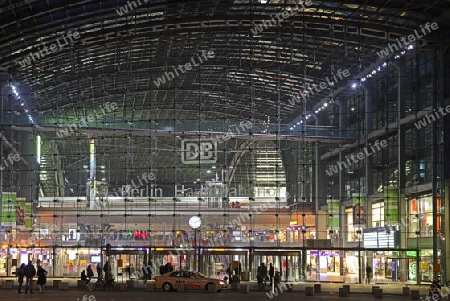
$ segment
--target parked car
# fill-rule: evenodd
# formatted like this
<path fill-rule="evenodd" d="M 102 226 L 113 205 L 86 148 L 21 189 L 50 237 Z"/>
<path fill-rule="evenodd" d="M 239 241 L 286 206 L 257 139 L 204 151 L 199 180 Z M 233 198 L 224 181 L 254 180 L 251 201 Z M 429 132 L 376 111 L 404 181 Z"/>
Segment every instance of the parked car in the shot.
<path fill-rule="evenodd" d="M 169 272 L 163 275 L 154 277 L 155 288 L 161 288 L 165 292 L 169 292 L 177 289 L 179 284 L 185 284 L 186 289 L 206 289 L 207 291 L 209 285 L 214 284 L 216 285 L 217 291 L 227 287 L 226 281 L 207 277 L 200 273 L 192 271 L 182 270 L 177 271 Z"/>

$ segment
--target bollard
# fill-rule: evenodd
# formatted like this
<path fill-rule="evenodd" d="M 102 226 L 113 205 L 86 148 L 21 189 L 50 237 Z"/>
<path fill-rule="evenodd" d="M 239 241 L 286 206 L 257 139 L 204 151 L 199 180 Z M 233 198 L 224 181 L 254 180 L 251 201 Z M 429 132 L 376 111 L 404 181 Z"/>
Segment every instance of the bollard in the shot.
<path fill-rule="evenodd" d="M 126 291 L 127 287 L 127 283 L 118 283 L 117 286 L 118 290 L 122 291 Z"/>
<path fill-rule="evenodd" d="M 60 282 L 61 284 L 61 280 L 53 280 L 53 288 L 54 288 L 58 289 L 59 285 Z"/>
<path fill-rule="evenodd" d="M 379 289 L 381 287 L 377 286 L 372 286 L 372 295 L 374 295 L 375 291 L 375 289 Z"/>
<path fill-rule="evenodd" d="M 88 283 L 87 287 L 89 291 L 94 291 L 96 288 L 96 283 L 91 283 L 93 282 L 89 283 Z"/>
<path fill-rule="evenodd" d="M 419 298 L 419 290 L 412 290 L 410 291 L 411 293 L 411 299 L 414 300 L 418 300 Z"/>
<path fill-rule="evenodd" d="M 305 295 L 308 296 L 314 296 L 314 288 L 312 287 L 305 287 Z"/>
<path fill-rule="evenodd" d="M 339 297 L 347 297 L 348 295 L 348 293 L 346 289 L 344 288 L 339 288 Z"/>
<path fill-rule="evenodd" d="M 379 288 L 375 288 L 377 289 L 374 289 L 374 294 L 375 298 L 382 298 L 383 296 L 383 290 Z"/>
<path fill-rule="evenodd" d="M 348 295 L 350 292 L 350 285 L 343 285 L 343 287 L 347 292 Z"/>
<path fill-rule="evenodd" d="M 243 293 L 249 293 L 249 286 L 244 284 L 241 284 L 240 287 L 240 292 Z"/>
<path fill-rule="evenodd" d="M 408 287 L 404 287 L 402 288 L 403 290 L 402 292 L 404 293 L 401 295 L 405 296 L 409 296 L 410 294 L 410 288 Z"/>
<path fill-rule="evenodd" d="M 127 280 L 126 283 L 128 288 L 134 288 L 135 286 L 135 281 L 133 280 Z"/>
<path fill-rule="evenodd" d="M 321 293 L 321 284 L 314 284 L 314 293 L 317 294 Z"/>
<path fill-rule="evenodd" d="M 82 288 L 86 286 L 85 281 L 81 280 L 77 280 L 77 286 L 78 288 Z"/>

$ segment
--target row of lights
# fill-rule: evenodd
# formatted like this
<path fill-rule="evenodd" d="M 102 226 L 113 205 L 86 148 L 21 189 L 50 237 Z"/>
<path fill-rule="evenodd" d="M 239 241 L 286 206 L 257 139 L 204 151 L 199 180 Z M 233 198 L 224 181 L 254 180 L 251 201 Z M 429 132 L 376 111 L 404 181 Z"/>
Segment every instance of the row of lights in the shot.
<path fill-rule="evenodd" d="M 13 93 L 17 99 L 21 100 L 20 106 L 25 107 L 25 104 L 21 99 L 21 97 L 18 92 L 16 87 L 13 85 L 11 85 L 11 88 Z M 30 122 L 34 123 L 34 121 L 31 115 L 29 114 L 27 114 L 28 118 Z M 30 112 L 29 111 L 29 110 L 25 108 L 24 111 L 26 113 Z"/>
<path fill-rule="evenodd" d="M 386 67 L 387 66 L 387 62 L 383 62 L 382 64 L 367 74 L 365 77 L 361 78 L 361 82 L 364 82 L 370 78 L 371 78 L 377 74 L 377 72 L 381 72 L 381 69 Z M 305 118 L 307 120 L 312 117 L 312 114 L 318 114 L 328 106 L 328 103 L 332 104 L 332 101 L 328 102 L 326 102 L 320 107 L 314 110 L 314 113 L 312 113 L 308 114 Z M 405 55 L 407 50 L 413 50 L 414 46 L 410 43 L 404 50 L 394 56 L 394 59 L 399 59 L 404 55 Z M 294 130 L 297 124 L 298 125 L 303 124 L 304 120 L 300 120 L 300 121 L 293 125 L 290 129 L 290 130 Z M 358 86 L 356 82 L 351 85 L 351 88 L 355 89 Z"/>

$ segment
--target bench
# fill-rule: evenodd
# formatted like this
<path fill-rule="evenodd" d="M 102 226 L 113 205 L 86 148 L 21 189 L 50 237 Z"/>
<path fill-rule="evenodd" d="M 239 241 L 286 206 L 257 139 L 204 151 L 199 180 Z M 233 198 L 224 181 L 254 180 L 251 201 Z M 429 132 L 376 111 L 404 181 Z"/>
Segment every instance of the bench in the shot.
<path fill-rule="evenodd" d="M 305 295 L 308 296 L 314 296 L 314 287 L 308 287 L 310 286 L 306 287 L 305 288 Z"/>
<path fill-rule="evenodd" d="M 58 289 L 61 290 L 69 290 L 69 283 L 67 282 L 60 282 L 58 286 Z"/>
<path fill-rule="evenodd" d="M 9 281 L 5 281 L 3 282 L 2 283 L 2 289 L 12 289 L 13 284 L 14 283 Z"/>

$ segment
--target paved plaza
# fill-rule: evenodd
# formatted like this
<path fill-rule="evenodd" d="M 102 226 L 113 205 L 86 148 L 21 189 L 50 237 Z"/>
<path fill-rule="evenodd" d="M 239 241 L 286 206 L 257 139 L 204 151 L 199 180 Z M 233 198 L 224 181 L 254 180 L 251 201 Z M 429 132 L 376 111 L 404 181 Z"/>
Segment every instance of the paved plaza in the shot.
<path fill-rule="evenodd" d="M 70 286 L 69 290 L 60 290 L 50 287 L 43 293 L 39 293 L 36 287 L 33 294 L 18 294 L 16 283 L 14 289 L 2 290 L 0 296 L 0 300 L 57 300 L 72 301 L 119 301 L 123 300 L 132 301 L 148 300 L 157 301 L 181 300 L 186 301 L 219 300 L 248 301 L 250 297 L 253 300 L 329 300 L 345 300 L 349 301 L 364 300 L 378 300 L 371 293 L 372 289 L 372 285 L 362 284 L 350 284 L 350 294 L 346 297 L 339 297 L 339 289 L 344 284 L 340 283 L 321 283 L 322 292 L 313 296 L 305 296 L 305 287 L 311 287 L 315 283 L 294 283 L 292 291 L 285 291 L 275 296 L 269 297 L 268 293 L 269 287 L 264 291 L 258 291 L 256 282 L 244 283 L 250 286 L 250 293 L 242 293 L 238 290 L 234 290 L 230 288 L 217 293 L 210 293 L 206 291 L 198 291 L 176 292 L 165 293 L 159 290 L 152 292 L 147 291 L 142 283 L 137 283 L 136 288 L 129 289 L 125 291 L 106 291 L 102 290 L 90 291 L 85 288 L 77 288 L 76 283 L 74 279 L 64 279 L 64 281 L 69 282 Z M 387 301 L 396 301 L 411 300 L 411 296 L 402 296 L 402 284 L 397 283 L 395 284 L 378 284 L 383 290 L 384 294 L 382 300 Z M 419 290 L 419 300 L 425 300 L 428 289 L 428 285 L 417 286 L 411 285 L 407 285 L 412 290 Z M 47 282 L 51 285 L 52 281 Z"/>

